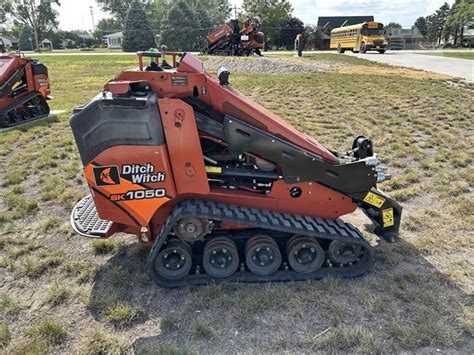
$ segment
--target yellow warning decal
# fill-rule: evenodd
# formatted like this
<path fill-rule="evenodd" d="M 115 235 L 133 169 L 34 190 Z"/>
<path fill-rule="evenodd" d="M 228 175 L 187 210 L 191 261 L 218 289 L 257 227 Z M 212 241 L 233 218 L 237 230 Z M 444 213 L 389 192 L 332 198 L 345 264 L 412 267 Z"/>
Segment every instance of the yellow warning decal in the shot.
<path fill-rule="evenodd" d="M 382 211 L 383 215 L 383 227 L 390 227 L 394 225 L 394 219 L 393 208 L 387 208 L 389 209 L 385 209 Z"/>
<path fill-rule="evenodd" d="M 222 173 L 222 169 L 221 167 L 207 166 L 206 167 L 206 172 L 209 173 L 215 173 L 219 174 Z"/>
<path fill-rule="evenodd" d="M 382 206 L 385 201 L 385 199 L 371 192 L 368 192 L 363 201 L 376 207 L 379 208 Z"/>
<path fill-rule="evenodd" d="M 16 82 L 12 87 L 12 90 L 16 89 L 18 87 L 22 84 L 22 81 L 20 81 Z"/>

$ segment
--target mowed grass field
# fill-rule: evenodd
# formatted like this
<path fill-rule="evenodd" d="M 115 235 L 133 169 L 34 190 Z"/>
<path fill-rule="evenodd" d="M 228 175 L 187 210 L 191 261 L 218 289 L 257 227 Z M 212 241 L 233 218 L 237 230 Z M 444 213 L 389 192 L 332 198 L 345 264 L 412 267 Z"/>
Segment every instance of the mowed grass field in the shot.
<path fill-rule="evenodd" d="M 73 206 L 88 190 L 83 178 L 79 158 L 68 123 L 72 108 L 87 101 L 101 91 L 103 84 L 122 70 L 135 66 L 135 58 L 128 56 L 61 57 L 43 56 L 42 61 L 49 66 L 55 99 L 51 103 L 52 108 L 67 111 L 56 118 L 0 133 L 0 352 L 12 354 L 73 353 L 105 354 L 114 353 L 180 354 L 198 352 L 401 352 L 473 352 L 474 315 L 473 200 L 473 87 L 418 71 L 382 66 L 354 58 L 310 56 L 299 59 L 285 57 L 280 60 L 317 65 L 330 59 L 333 70 L 315 73 L 266 75 L 232 74 L 230 84 L 330 148 L 339 151 L 348 149 L 357 134 L 373 137 L 377 152 L 394 177 L 380 187 L 403 203 L 404 211 L 400 241 L 394 244 L 379 243 L 375 266 L 366 276 L 351 280 L 329 279 L 308 282 L 275 284 L 230 284 L 167 290 L 151 284 L 145 269 L 147 250 L 125 235 L 108 241 L 92 242 L 75 235 L 69 226 L 69 214 Z M 364 231 L 364 218 L 357 213 L 349 219 Z"/>
<path fill-rule="evenodd" d="M 430 55 L 441 56 L 445 57 L 458 58 L 472 60 L 474 60 L 474 51 L 470 50 L 452 50 L 454 51 L 444 50 L 446 51 L 441 51 L 437 52 L 431 51 L 426 53 L 422 53 L 418 52 L 419 54 Z"/>

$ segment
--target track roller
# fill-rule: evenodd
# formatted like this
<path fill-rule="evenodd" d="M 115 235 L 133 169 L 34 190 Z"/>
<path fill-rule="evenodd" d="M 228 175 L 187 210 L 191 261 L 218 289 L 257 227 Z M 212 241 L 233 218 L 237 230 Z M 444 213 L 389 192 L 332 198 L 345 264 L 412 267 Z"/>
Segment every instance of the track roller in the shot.
<path fill-rule="evenodd" d="M 188 275 L 192 265 L 191 247 L 187 243 L 177 240 L 171 240 L 156 257 L 154 265 L 157 274 L 162 277 L 169 280 L 178 280 Z"/>
<path fill-rule="evenodd" d="M 286 247 L 288 262 L 291 268 L 295 271 L 301 273 L 311 273 L 317 271 L 322 265 L 325 259 L 325 254 L 323 249 L 315 238 L 303 236 L 294 236 L 287 242 Z"/>
<path fill-rule="evenodd" d="M 247 241 L 245 248 L 246 265 L 251 272 L 257 275 L 264 276 L 271 275 L 279 269 L 282 261 L 282 256 L 276 242 L 270 237 L 266 235 L 255 235 Z"/>
<path fill-rule="evenodd" d="M 335 263 L 340 266 L 347 265 L 347 264 L 351 265 L 356 262 L 361 258 L 363 247 L 359 244 L 349 243 L 339 240 L 335 240 L 331 242 L 328 250 L 331 261 Z"/>
<path fill-rule="evenodd" d="M 203 266 L 207 274 L 214 278 L 226 278 L 233 274 L 239 266 L 239 256 L 237 247 L 233 240 L 228 237 L 217 237 L 210 240 L 205 246 L 203 254 Z"/>

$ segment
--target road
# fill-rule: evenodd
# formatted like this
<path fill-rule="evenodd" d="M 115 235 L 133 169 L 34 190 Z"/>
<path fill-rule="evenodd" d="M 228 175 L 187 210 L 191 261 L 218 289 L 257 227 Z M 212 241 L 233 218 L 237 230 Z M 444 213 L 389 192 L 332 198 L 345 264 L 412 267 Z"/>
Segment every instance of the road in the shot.
<path fill-rule="evenodd" d="M 365 54 L 346 52 L 346 55 L 357 56 L 357 57 L 386 64 L 412 68 L 439 73 L 463 79 L 468 82 L 474 82 L 474 61 L 472 60 L 446 57 L 437 56 L 426 54 L 418 54 L 413 51 L 389 51 L 382 55 L 376 52 L 370 52 Z"/>

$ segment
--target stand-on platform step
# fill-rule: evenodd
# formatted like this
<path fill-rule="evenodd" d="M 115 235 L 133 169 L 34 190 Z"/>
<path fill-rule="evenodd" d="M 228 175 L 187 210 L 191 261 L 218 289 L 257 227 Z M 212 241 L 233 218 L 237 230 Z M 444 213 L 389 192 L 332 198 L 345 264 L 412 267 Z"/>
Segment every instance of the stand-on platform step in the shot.
<path fill-rule="evenodd" d="M 92 238 L 97 238 L 106 237 L 109 230 L 114 222 L 105 220 L 99 218 L 93 199 L 91 195 L 87 195 L 78 203 L 77 203 L 72 212 L 71 217 L 71 224 L 75 231 L 80 235 Z"/>

